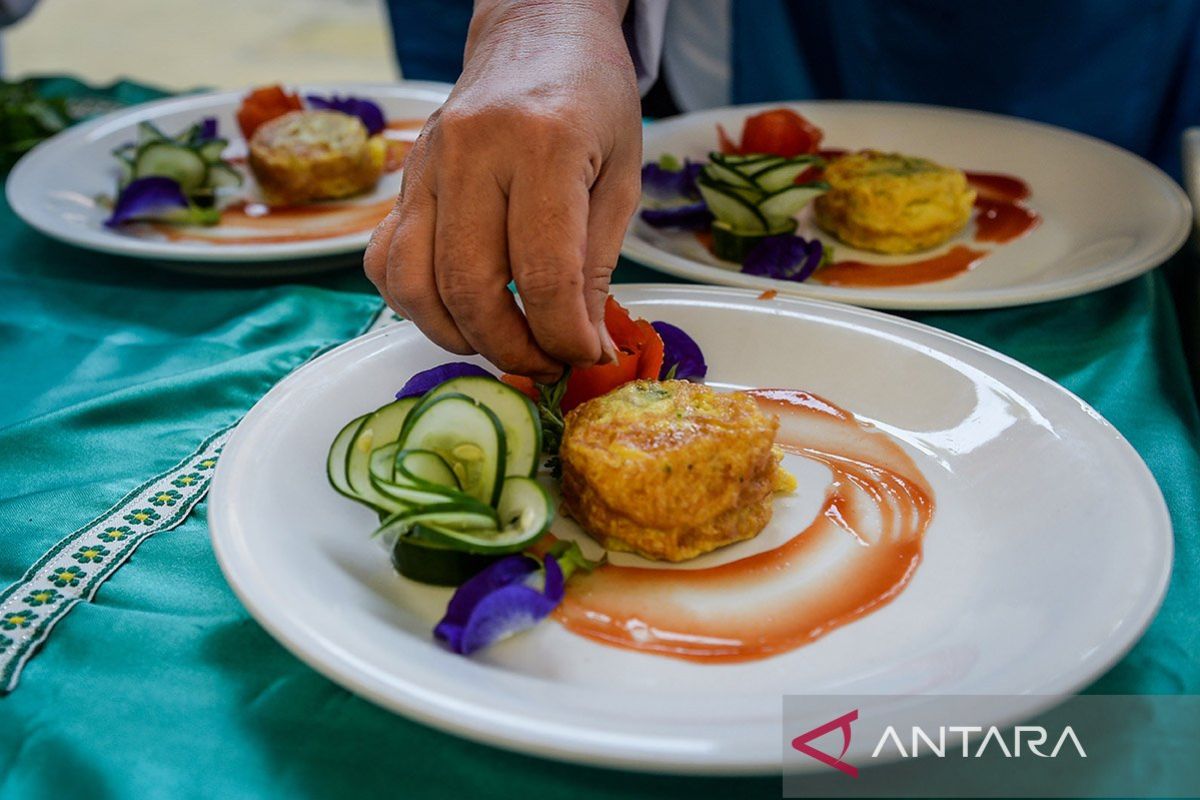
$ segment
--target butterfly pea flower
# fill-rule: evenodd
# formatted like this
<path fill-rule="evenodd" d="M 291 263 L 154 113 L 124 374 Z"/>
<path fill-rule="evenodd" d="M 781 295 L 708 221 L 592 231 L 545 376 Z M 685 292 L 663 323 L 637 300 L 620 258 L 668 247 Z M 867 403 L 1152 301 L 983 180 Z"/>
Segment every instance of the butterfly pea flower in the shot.
<path fill-rule="evenodd" d="M 701 197 L 695 181 L 704 167 L 703 163 L 695 162 L 686 159 L 681 164 L 674 156 L 664 155 L 658 162 L 646 162 L 641 171 L 643 195 L 658 200 L 697 200 Z"/>
<path fill-rule="evenodd" d="M 683 330 L 667 322 L 657 321 L 650 323 L 662 340 L 664 351 L 662 365 L 659 376 L 659 380 L 674 379 L 681 380 L 702 381 L 707 373 L 707 365 L 699 345 Z"/>
<path fill-rule="evenodd" d="M 657 228 L 670 228 L 684 230 L 708 230 L 714 218 L 705 202 L 700 201 L 683 205 L 657 208 L 653 207 L 643 208 L 640 212 L 641 219 L 651 226 Z"/>
<path fill-rule="evenodd" d="M 742 272 L 746 274 L 798 282 L 806 281 L 828 257 L 828 251 L 819 239 L 806 240 L 799 236 L 786 235 L 766 237 L 748 253 L 742 265 Z"/>
<path fill-rule="evenodd" d="M 585 558 L 577 543 L 561 541 L 554 544 L 541 559 L 525 554 L 507 556 L 495 562 L 461 585 L 450 600 L 444 617 L 434 629 L 434 635 L 457 654 L 468 655 L 535 626 L 558 606 L 564 595 L 566 580 L 578 569 L 590 571 L 600 564 Z"/>
<path fill-rule="evenodd" d="M 159 221 L 175 223 L 210 225 L 219 222 L 220 212 L 215 207 L 203 208 L 191 203 L 176 180 L 160 176 L 151 176 L 133 180 L 120 191 L 110 216 L 104 223 L 107 227 L 114 228 L 126 223 L 136 221 Z"/>
<path fill-rule="evenodd" d="M 306 95 L 305 100 L 312 109 L 337 111 L 360 118 L 367 130 L 369 136 L 380 133 L 386 126 L 386 119 L 381 108 L 372 101 L 350 95 L 340 96 L 335 94 L 327 97 L 316 95 Z"/>
<path fill-rule="evenodd" d="M 413 375 L 396 394 L 396 399 L 402 399 L 422 395 L 450 379 L 469 376 L 496 377 L 485 369 L 477 365 L 466 362 L 450 362 L 419 372 Z"/>

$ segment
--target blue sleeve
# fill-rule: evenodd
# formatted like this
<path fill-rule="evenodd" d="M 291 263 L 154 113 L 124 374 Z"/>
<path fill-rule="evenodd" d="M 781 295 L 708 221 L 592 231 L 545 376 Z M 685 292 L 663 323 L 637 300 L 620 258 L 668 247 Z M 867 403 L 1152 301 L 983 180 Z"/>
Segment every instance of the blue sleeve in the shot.
<path fill-rule="evenodd" d="M 463 54 L 473 7 L 471 0 L 387 0 L 387 8 L 397 58 L 403 77 L 407 79 L 455 82 L 463 67 Z"/>
<path fill-rule="evenodd" d="M 736 102 L 769 101 L 790 98 L 843 98 L 930 103 L 998 112 L 1056 124 L 1103 138 L 1154 160 L 1175 175 L 1179 175 L 1179 131 L 1200 121 L 1200 4 L 1189 0 L 1012 0 L 1002 3 L 967 3 L 956 0 L 809 0 L 802 2 L 763 0 L 753 4 L 734 3 L 733 93 Z"/>

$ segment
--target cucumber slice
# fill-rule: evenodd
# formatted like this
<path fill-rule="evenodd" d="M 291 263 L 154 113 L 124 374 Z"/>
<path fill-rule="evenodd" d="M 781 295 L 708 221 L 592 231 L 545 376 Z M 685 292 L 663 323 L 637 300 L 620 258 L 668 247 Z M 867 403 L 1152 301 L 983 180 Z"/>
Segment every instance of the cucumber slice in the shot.
<path fill-rule="evenodd" d="M 378 491 L 371 479 L 370 468 L 370 455 L 381 446 L 395 443 L 410 413 L 419 403 L 419 398 L 406 398 L 388 404 L 369 415 L 363 420 L 353 438 L 346 455 L 346 478 L 350 489 L 360 500 L 389 513 L 400 511 L 408 506 L 394 497 L 390 497 Z"/>
<path fill-rule="evenodd" d="M 392 551 L 392 563 L 400 574 L 412 580 L 427 584 L 441 586 L 458 586 L 497 560 L 500 556 L 473 553 L 416 539 L 410 535 L 397 538 Z"/>
<path fill-rule="evenodd" d="M 491 507 L 476 503 L 441 503 L 405 510 L 392 515 L 385 519 L 373 535 L 386 537 L 405 536 L 418 525 L 435 525 L 442 529 L 456 532 L 487 531 L 494 531 L 498 523 L 496 513 Z"/>
<path fill-rule="evenodd" d="M 702 174 L 706 177 L 736 186 L 752 188 L 757 187 L 753 180 L 745 176 L 741 172 L 716 162 L 712 162 L 704 167 Z"/>
<path fill-rule="evenodd" d="M 764 233 L 768 227 L 766 219 L 755 205 L 739 195 L 704 180 L 699 180 L 697 185 L 707 205 L 718 221 L 737 231 L 749 233 Z"/>
<path fill-rule="evenodd" d="M 151 122 L 143 121 L 138 124 L 137 129 L 137 143 L 139 146 L 155 142 L 172 142 L 171 138 L 167 136 Z"/>
<path fill-rule="evenodd" d="M 214 189 L 241 186 L 244 180 L 242 173 L 226 162 L 209 163 L 206 181 L 207 185 Z"/>
<path fill-rule="evenodd" d="M 207 141 L 200 145 L 196 150 L 201 158 L 207 162 L 218 162 L 228 145 L 228 141 L 224 139 L 213 139 Z"/>
<path fill-rule="evenodd" d="M 334 489 L 345 496 L 355 499 L 359 499 L 357 495 L 351 488 L 346 475 L 346 457 L 354 436 L 357 432 L 359 427 L 368 415 L 363 415 L 351 421 L 339 431 L 332 443 L 327 458 L 327 476 Z"/>
<path fill-rule="evenodd" d="M 800 157 L 764 167 L 753 173 L 752 178 L 766 193 L 776 192 L 792 186 L 795 182 L 796 178 L 820 161 L 815 158 Z"/>
<path fill-rule="evenodd" d="M 186 195 L 203 186 L 208 169 L 203 159 L 191 149 L 167 142 L 151 142 L 140 148 L 134 166 L 133 174 L 135 178 L 158 176 L 170 178 L 176 180 Z"/>
<path fill-rule="evenodd" d="M 489 408 L 501 422 L 506 438 L 505 476 L 519 475 L 530 477 L 536 474 L 542 447 L 542 427 L 537 408 L 527 396 L 496 379 L 480 376 L 466 376 L 449 380 L 432 390 L 428 396 L 438 396 L 450 393 L 460 393 Z"/>
<path fill-rule="evenodd" d="M 407 450 L 432 450 L 449 464 L 465 493 L 489 505 L 497 502 L 505 473 L 506 436 L 501 422 L 491 410 L 463 394 L 453 393 L 425 397 L 410 415 L 400 436 L 402 447 Z"/>
<path fill-rule="evenodd" d="M 778 163 L 784 161 L 783 157 L 760 153 L 752 154 L 727 154 L 717 151 L 708 153 L 710 161 L 716 162 L 732 168 L 751 167 L 760 167 L 769 162 Z"/>
<path fill-rule="evenodd" d="M 553 503 L 544 488 L 531 478 L 514 476 L 505 479 L 497 510 L 501 525 L 498 529 L 452 528 L 432 519 L 424 519 L 412 527 L 410 535 L 416 539 L 442 545 L 457 547 L 472 552 L 495 554 L 519 552 L 530 546 L 548 531 L 554 515 Z"/>
<path fill-rule="evenodd" d="M 815 183 L 796 186 L 790 186 L 767 196 L 758 203 L 758 209 L 772 228 L 780 226 L 816 197 L 824 193 L 828 188 L 826 184 Z"/>
<path fill-rule="evenodd" d="M 714 222 L 712 226 L 713 242 L 713 253 L 719 258 L 741 264 L 749 253 L 764 239 L 771 236 L 792 234 L 798 225 L 795 219 L 788 218 L 778 227 L 758 233 L 744 233 L 733 230 L 719 221 Z"/>
<path fill-rule="evenodd" d="M 394 479 L 400 478 L 399 482 L 406 483 L 421 488 L 428 488 L 432 490 L 450 489 L 456 491 L 461 491 L 461 486 L 450 465 L 438 454 L 429 450 L 405 450 L 396 452 L 395 461 Z"/>

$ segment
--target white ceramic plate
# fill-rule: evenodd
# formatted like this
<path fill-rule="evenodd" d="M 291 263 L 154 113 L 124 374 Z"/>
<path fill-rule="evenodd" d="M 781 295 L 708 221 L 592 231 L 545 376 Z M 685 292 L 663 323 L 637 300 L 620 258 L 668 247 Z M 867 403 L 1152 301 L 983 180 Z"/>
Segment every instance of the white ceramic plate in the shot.
<path fill-rule="evenodd" d="M 19 162 L 6 181 L 8 203 L 19 216 L 42 233 L 68 243 L 103 252 L 148 259 L 196 271 L 229 274 L 307 271 L 358 257 L 365 248 L 371 231 L 307 241 L 260 244 L 219 244 L 168 240 L 158 237 L 111 230 L 102 225 L 108 213 L 96 203 L 96 196 L 114 193 L 118 165 L 110 153 L 115 147 L 134 138 L 137 123 L 149 120 L 171 135 L 207 116 L 216 116 L 221 134 L 232 141 L 227 154 L 244 154 L 245 146 L 234 115 L 246 91 L 225 91 L 170 98 L 117 111 L 69 129 L 36 147 Z M 422 119 L 441 106 L 451 87 L 442 83 L 406 82 L 397 84 L 346 84 L 291 87 L 301 94 L 351 94 L 372 99 L 381 106 L 389 119 Z M 385 174 L 374 191 L 347 203 L 377 204 L 398 193 L 401 173 Z"/>
<path fill-rule="evenodd" d="M 658 231 L 635 218 L 626 237 L 623 255 L 644 265 L 699 282 L 767 289 L 880 308 L 913 309 L 985 308 L 1039 302 L 1086 293 L 1128 280 L 1162 263 L 1185 242 L 1191 223 L 1191 204 L 1177 184 L 1153 165 L 1111 144 L 1057 127 L 987 113 L 905 104 L 827 101 L 734 107 L 689 114 L 646 126 L 643 155 L 648 162 L 666 153 L 700 160 L 717 147 L 715 124 L 720 123 L 736 138 L 746 116 L 764 109 L 784 106 L 795 109 L 825 131 L 822 147 L 895 151 L 922 156 L 969 171 L 1006 173 L 1023 179 L 1033 191 L 1028 202 L 1043 217 L 1040 226 L 1021 238 L 998 247 L 971 271 L 945 281 L 893 288 L 855 288 L 802 284 L 741 274 L 734 265 L 717 260 L 689 234 Z M 802 236 L 817 235 L 836 246 L 838 259 L 888 263 L 888 259 L 838 243 L 811 223 L 810 208 L 800 216 Z M 973 225 L 963 234 L 931 254 L 971 240 Z M 890 257 L 891 264 L 916 257 Z"/>
<path fill-rule="evenodd" d="M 256 619 L 296 655 L 341 685 L 387 708 L 463 736 L 542 756 L 628 768 L 695 773 L 765 773 L 779 770 L 781 697 L 785 694 L 1024 694 L 1009 707 L 1015 717 L 1045 706 L 1045 696 L 1074 692 L 1103 672 L 1133 645 L 1156 611 L 1169 577 L 1173 544 L 1168 514 L 1154 479 L 1129 444 L 1091 408 L 1044 377 L 992 351 L 921 325 L 853 307 L 789 298 L 760 301 L 753 292 L 714 288 L 621 286 L 615 295 L 637 315 L 674 322 L 696 337 L 708 358 L 711 382 L 723 386 L 805 388 L 851 410 L 899 440 L 932 485 L 939 506 L 925 538 L 925 561 L 895 602 L 804 647 L 772 658 L 735 664 L 704 665 L 612 648 L 578 637 L 551 621 L 470 659 L 450 654 L 430 638 L 451 591 L 419 586 L 395 574 L 382 547 L 368 537 L 377 518 L 327 487 L 324 466 L 328 444 L 345 422 L 388 401 L 407 375 L 448 359 L 407 322 L 357 339 L 305 366 L 278 384 L 248 413 L 224 451 L 212 489 L 208 515 L 216 554 L 230 584 Z M 802 483 L 795 498 L 778 502 L 773 523 L 759 538 L 721 551 L 726 560 L 774 546 L 811 520 L 828 475 L 790 460 Z"/>

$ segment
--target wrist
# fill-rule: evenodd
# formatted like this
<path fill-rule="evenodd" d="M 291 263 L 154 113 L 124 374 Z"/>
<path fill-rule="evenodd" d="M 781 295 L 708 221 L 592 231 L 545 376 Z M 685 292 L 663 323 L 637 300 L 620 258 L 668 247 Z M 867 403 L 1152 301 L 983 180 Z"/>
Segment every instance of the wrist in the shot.
<path fill-rule="evenodd" d="M 480 43 L 500 37 L 544 39 L 549 38 L 587 39 L 595 41 L 624 41 L 621 25 L 630 0 L 476 0 L 466 43 L 465 62 L 469 62 Z"/>

